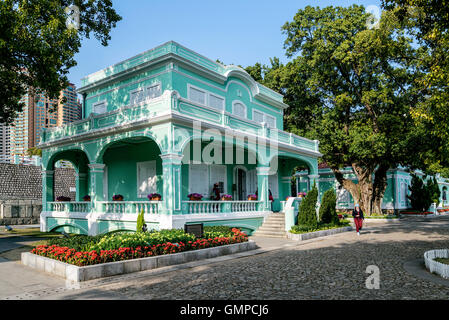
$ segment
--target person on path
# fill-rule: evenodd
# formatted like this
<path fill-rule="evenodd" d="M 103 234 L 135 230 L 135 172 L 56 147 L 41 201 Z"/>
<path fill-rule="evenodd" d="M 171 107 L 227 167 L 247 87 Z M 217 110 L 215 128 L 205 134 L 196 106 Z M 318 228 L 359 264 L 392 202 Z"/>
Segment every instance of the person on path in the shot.
<path fill-rule="evenodd" d="M 360 235 L 360 230 L 362 229 L 364 217 L 363 212 L 360 207 L 358 203 L 354 205 L 356 206 L 355 207 L 352 213 L 354 219 L 354 223 L 356 227 L 357 236 L 358 235 Z"/>

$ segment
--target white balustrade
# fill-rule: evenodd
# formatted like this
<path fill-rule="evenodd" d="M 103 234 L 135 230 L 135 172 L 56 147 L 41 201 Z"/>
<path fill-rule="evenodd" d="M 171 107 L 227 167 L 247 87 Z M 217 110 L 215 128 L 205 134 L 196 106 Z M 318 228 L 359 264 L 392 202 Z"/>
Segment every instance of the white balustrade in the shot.
<path fill-rule="evenodd" d="M 257 211 L 258 205 L 261 201 L 182 201 L 187 207 L 187 212 L 184 213 L 193 214 L 205 214 L 209 213 L 212 214 L 216 213 L 235 212 L 250 212 Z M 225 205 L 228 204 L 228 206 Z"/>
<path fill-rule="evenodd" d="M 124 213 L 139 214 L 143 210 L 145 214 L 155 214 L 159 213 L 159 205 L 160 201 L 113 201 L 109 202 L 102 202 L 104 212 L 109 213 L 120 213 L 120 214 Z"/>
<path fill-rule="evenodd" d="M 63 212 L 81 212 L 86 213 L 90 211 L 90 202 L 62 202 L 56 201 L 58 202 L 48 202 L 48 204 L 50 211 Z"/>

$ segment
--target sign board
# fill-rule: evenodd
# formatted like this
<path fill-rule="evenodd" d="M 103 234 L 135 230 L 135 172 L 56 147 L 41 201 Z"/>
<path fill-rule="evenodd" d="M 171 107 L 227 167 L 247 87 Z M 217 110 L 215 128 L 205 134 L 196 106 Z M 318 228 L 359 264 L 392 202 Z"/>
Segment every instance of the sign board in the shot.
<path fill-rule="evenodd" d="M 195 235 L 195 237 L 199 238 L 203 237 L 203 224 L 201 223 L 199 224 L 185 224 L 184 231 L 185 229 L 185 233 L 189 233 Z"/>

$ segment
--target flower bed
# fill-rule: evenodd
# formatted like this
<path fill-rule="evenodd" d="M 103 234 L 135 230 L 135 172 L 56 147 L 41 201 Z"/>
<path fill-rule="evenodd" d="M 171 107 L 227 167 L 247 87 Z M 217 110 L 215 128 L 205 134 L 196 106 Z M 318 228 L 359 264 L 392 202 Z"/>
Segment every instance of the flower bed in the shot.
<path fill-rule="evenodd" d="M 440 213 L 445 212 L 449 212 L 449 208 L 444 208 L 442 209 L 438 209 L 436 210 Z"/>
<path fill-rule="evenodd" d="M 180 241 L 175 243 L 171 242 L 167 242 L 150 245 L 131 247 L 121 247 L 116 249 L 81 251 L 66 246 L 50 245 L 44 245 L 38 246 L 31 251 L 31 253 L 60 261 L 78 266 L 85 266 L 134 259 L 177 253 L 192 250 L 203 249 L 248 241 L 248 235 L 233 227 L 232 232 L 232 236 L 197 239 L 184 242 Z"/>

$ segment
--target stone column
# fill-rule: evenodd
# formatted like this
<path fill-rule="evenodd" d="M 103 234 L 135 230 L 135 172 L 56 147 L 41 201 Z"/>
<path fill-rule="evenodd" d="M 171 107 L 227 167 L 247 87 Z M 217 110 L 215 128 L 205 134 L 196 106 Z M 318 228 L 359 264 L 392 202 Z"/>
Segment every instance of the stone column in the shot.
<path fill-rule="evenodd" d="M 269 169 L 270 169 L 269 165 L 258 164 L 257 168 L 258 192 L 258 201 L 262 201 L 262 202 L 259 209 L 261 211 L 271 211 L 271 208 L 269 200 L 269 190 L 268 192 L 269 186 L 268 179 L 269 173 Z"/>
<path fill-rule="evenodd" d="M 88 220 L 88 235 L 96 235 L 98 227 L 97 224 L 97 216 L 102 213 L 103 209 L 102 204 L 98 201 L 105 201 L 103 191 L 103 181 L 105 164 L 99 164 L 93 163 L 95 164 L 88 164 L 89 170 L 89 175 L 90 183 L 89 194 L 91 197 L 91 211 L 86 217 Z"/>
<path fill-rule="evenodd" d="M 181 171 L 181 161 L 184 155 L 174 154 L 169 154 L 164 154 L 160 155 L 162 160 L 163 178 L 162 210 L 162 213 L 167 216 L 170 216 L 174 214 L 182 214 L 182 207 L 181 194 L 182 190 Z M 171 218 L 165 217 L 167 219 L 166 224 L 171 224 Z"/>
<path fill-rule="evenodd" d="M 42 211 L 46 211 L 51 209 L 47 206 L 48 201 L 49 202 L 55 201 L 54 196 L 54 171 L 52 170 L 43 170 L 42 173 Z"/>
<path fill-rule="evenodd" d="M 103 180 L 105 164 L 99 164 L 93 163 L 95 164 L 88 164 L 89 170 L 90 184 L 89 193 L 91 197 L 92 205 L 93 207 L 97 206 L 94 204 L 98 201 L 105 201 L 103 191 Z"/>
<path fill-rule="evenodd" d="M 77 173 L 76 176 L 76 201 L 83 201 L 83 197 L 86 195 L 88 195 L 87 178 L 87 174 L 85 173 Z"/>

